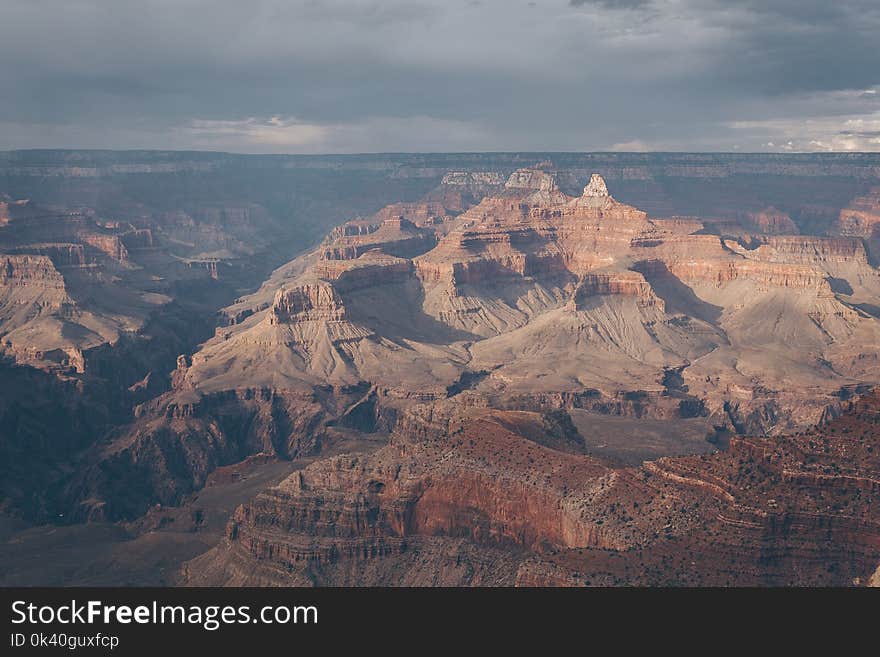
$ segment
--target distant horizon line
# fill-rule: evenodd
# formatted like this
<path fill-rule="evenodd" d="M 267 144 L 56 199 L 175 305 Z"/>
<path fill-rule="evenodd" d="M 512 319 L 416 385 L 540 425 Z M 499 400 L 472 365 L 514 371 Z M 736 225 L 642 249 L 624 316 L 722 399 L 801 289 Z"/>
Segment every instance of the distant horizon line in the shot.
<path fill-rule="evenodd" d="M 463 151 L 371 151 L 338 153 L 326 152 L 300 153 L 244 152 L 206 149 L 120 148 L 68 148 L 35 147 L 29 148 L 0 149 L 0 153 L 6 154 L 21 153 L 144 153 L 157 154 L 166 153 L 185 154 L 189 153 L 219 155 L 265 157 L 358 157 L 381 156 L 456 155 L 626 155 L 734 155 L 757 156 L 799 156 L 806 155 L 829 156 L 880 156 L 880 151 L 754 151 L 720 150 L 670 151 L 654 150 L 650 151 L 580 150 L 485 150 Z"/>

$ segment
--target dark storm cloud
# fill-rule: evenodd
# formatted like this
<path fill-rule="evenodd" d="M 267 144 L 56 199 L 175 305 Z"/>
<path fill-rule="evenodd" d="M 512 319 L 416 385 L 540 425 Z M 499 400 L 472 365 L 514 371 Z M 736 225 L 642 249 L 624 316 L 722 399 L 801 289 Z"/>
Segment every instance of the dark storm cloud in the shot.
<path fill-rule="evenodd" d="M 0 13 L 0 148 L 35 146 L 197 148 L 289 152 L 386 150 L 779 149 L 879 149 L 880 88 L 880 4 L 873 0 L 822 2 L 815 0 L 481 0 L 257 0 L 246 3 L 229 0 L 68 0 L 3 0 Z"/>
<path fill-rule="evenodd" d="M 719 67 L 731 84 L 761 94 L 781 94 L 805 91 L 827 91 L 864 88 L 880 83 L 880 50 L 877 46 L 877 36 L 880 32 L 880 4 L 873 0 L 849 0 L 845 2 L 830 2 L 823 0 L 707 0 L 693 2 L 690 6 L 706 25 L 721 28 L 729 34 L 731 40 L 720 50 L 730 56 Z"/>

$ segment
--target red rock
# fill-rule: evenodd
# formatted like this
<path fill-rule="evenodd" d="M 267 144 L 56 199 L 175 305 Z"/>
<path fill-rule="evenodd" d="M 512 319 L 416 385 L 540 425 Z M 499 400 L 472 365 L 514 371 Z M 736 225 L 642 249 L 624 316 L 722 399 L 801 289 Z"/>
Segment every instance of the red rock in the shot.
<path fill-rule="evenodd" d="M 186 566 L 190 583 L 254 583 L 254 576 L 279 584 L 374 584 L 380 582 L 431 583 L 405 576 L 407 571 L 419 572 L 418 564 L 434 564 L 437 543 L 464 540 L 488 556 L 501 548 L 514 558 L 498 573 L 469 553 L 469 572 L 451 583 L 512 583 L 523 585 L 749 585 L 764 584 L 839 585 L 868 580 L 880 561 L 880 520 L 875 499 L 880 492 L 877 419 L 880 401 L 875 395 L 856 404 L 827 427 L 776 440 L 735 439 L 727 453 L 656 461 L 639 468 L 612 469 L 587 456 L 558 452 L 532 442 L 524 436 L 547 430 L 533 414 L 490 412 L 450 418 L 437 409 L 401 421 L 391 444 L 369 456 L 336 457 L 309 467 L 235 511 L 222 544 Z"/>
<path fill-rule="evenodd" d="M 848 207 L 841 210 L 834 230 L 841 235 L 868 238 L 874 237 L 880 224 L 880 187 L 875 187 L 867 194 L 853 200 Z"/>
<path fill-rule="evenodd" d="M 753 228 L 764 234 L 772 234 L 795 235 L 800 232 L 796 225 L 789 215 L 771 206 L 761 211 L 757 212 L 748 213 L 746 219 L 746 223 L 748 227 Z"/>

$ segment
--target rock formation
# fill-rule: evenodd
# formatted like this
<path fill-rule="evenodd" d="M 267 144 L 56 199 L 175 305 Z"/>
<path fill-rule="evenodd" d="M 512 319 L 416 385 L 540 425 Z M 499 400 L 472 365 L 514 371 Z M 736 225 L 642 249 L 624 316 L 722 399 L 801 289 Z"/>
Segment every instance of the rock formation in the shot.
<path fill-rule="evenodd" d="M 877 227 L 880 223 L 880 187 L 875 187 L 867 195 L 854 199 L 847 208 L 840 211 L 838 222 L 835 228 L 842 235 L 870 238 L 874 236 Z"/>
<path fill-rule="evenodd" d="M 380 585 L 752 585 L 847 585 L 867 582 L 880 561 L 880 518 L 877 511 L 880 398 L 872 396 L 850 405 L 842 416 L 823 427 L 779 439 L 734 439 L 726 453 L 646 462 L 642 467 L 614 469 L 580 452 L 579 443 L 535 413 L 468 410 L 449 416 L 448 403 L 421 408 L 402 419 L 388 446 L 366 456 L 343 456 L 325 460 L 299 472 L 235 511 L 222 544 L 186 565 L 183 576 L 191 584 Z"/>
<path fill-rule="evenodd" d="M 0 339 L 6 383 L 0 413 L 4 512 L 57 522 L 123 522 L 131 532 L 166 522 L 156 506 L 197 505 L 201 488 L 225 481 L 240 463 L 264 463 L 289 477 L 237 508 L 219 545 L 184 568 L 180 581 L 205 584 L 848 584 L 869 582 L 878 570 L 875 399 L 868 390 L 880 380 L 880 277 L 870 219 L 878 170 L 865 157 L 826 158 L 822 166 L 796 155 L 771 165 L 748 157 L 557 155 L 533 167 L 521 156 L 466 155 L 254 160 L 246 167 L 221 159 L 87 167 L 88 156 L 60 166 L 0 164 L 8 180 L 60 178 L 79 202 L 49 204 L 36 183 L 40 203 L 4 197 L 0 206 Z M 167 166 L 162 202 L 151 203 L 126 176 L 154 175 Z M 268 273 L 307 242 L 317 246 Z M 219 186 L 210 170 L 239 173 Z M 179 189 L 194 180 L 213 181 L 196 191 Z"/>
<path fill-rule="evenodd" d="M 469 402 L 496 408 L 549 411 L 581 408 L 658 419 L 703 417 L 719 431 L 737 434 L 784 432 L 811 425 L 842 410 L 841 389 L 872 383 L 880 376 L 880 324 L 863 308 L 880 297 L 880 276 L 857 238 L 759 235 L 732 238 L 702 233 L 700 222 L 657 219 L 612 197 L 602 177 L 593 174 L 579 197 L 559 192 L 553 171 L 542 165 L 514 172 L 502 188 L 461 212 L 423 202 L 382 210 L 373 217 L 351 221 L 334 230 L 316 250 L 286 265 L 256 294 L 234 305 L 235 322 L 221 329 L 193 356 L 191 366 L 174 374 L 175 390 L 146 410 L 138 425 L 153 427 L 121 441 L 129 453 L 163 429 L 171 408 L 194 407 L 207 427 L 216 420 L 214 401 L 204 406 L 198 399 L 239 399 L 245 390 L 319 401 L 321 422 L 339 422 L 353 402 L 343 391 L 369 387 L 370 432 L 379 416 L 387 427 L 416 404 L 447 399 L 467 390 Z M 239 402 L 224 403 L 223 415 L 236 414 Z M 668 372 L 675 372 L 677 386 L 668 388 Z M 90 499 L 103 495 L 90 487 Z"/>
<path fill-rule="evenodd" d="M 868 194 L 856 198 L 845 208 L 841 210 L 836 223 L 832 229 L 835 234 L 858 237 L 864 239 L 875 262 L 880 261 L 880 186 L 871 189 Z"/>
<path fill-rule="evenodd" d="M 583 194 L 584 197 L 593 198 L 602 198 L 610 196 L 604 180 L 599 174 L 592 174 L 590 180 L 584 189 Z"/>
<path fill-rule="evenodd" d="M 789 215 L 771 206 L 760 211 L 748 213 L 746 219 L 747 227 L 751 228 L 765 234 L 774 234 L 793 235 L 799 233 L 799 229 Z"/>

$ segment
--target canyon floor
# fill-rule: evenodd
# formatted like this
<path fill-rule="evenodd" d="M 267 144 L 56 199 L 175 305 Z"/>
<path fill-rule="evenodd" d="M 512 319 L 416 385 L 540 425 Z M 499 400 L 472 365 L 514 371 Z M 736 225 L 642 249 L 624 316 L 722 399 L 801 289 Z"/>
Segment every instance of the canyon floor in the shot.
<path fill-rule="evenodd" d="M 880 402 L 874 389 L 880 380 L 880 159 L 869 156 L 764 156 L 601 154 L 388 156 L 272 158 L 200 154 L 8 153 L 0 164 L 0 324 L 1 582 L 6 584 L 267 585 L 863 585 L 880 578 Z"/>

